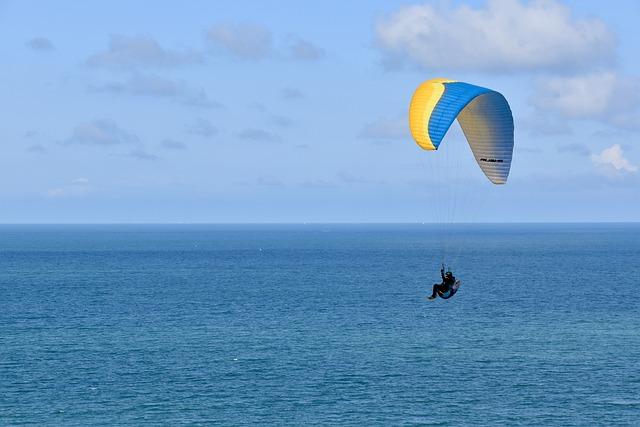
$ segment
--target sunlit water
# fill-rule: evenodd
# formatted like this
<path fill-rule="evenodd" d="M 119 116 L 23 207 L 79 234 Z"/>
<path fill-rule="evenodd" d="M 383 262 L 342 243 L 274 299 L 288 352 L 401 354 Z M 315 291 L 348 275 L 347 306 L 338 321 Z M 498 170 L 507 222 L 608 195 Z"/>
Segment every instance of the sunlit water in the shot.
<path fill-rule="evenodd" d="M 425 301 L 431 284 L 439 278 L 438 230 L 430 226 L 299 226 L 0 226 L 0 425 L 142 425 L 146 424 L 303 425 L 553 425 L 640 425 L 640 225 L 507 225 L 457 226 L 449 238 L 461 249 L 453 270 L 464 284 L 452 300 Z"/>

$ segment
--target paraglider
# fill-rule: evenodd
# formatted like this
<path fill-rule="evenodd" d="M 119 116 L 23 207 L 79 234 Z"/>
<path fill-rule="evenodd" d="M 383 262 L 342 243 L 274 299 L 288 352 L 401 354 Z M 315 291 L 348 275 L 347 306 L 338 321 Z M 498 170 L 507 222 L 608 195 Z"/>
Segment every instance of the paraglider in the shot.
<path fill-rule="evenodd" d="M 445 268 L 443 263 L 440 272 L 441 274 L 442 282 L 438 284 L 434 284 L 432 294 L 427 298 L 430 300 L 434 300 L 438 295 L 443 299 L 448 299 L 452 297 L 458 290 L 460 285 L 460 281 L 455 278 L 449 269 L 445 274 Z"/>
<path fill-rule="evenodd" d="M 508 103 L 503 95 L 491 89 L 443 78 L 435 78 L 422 83 L 416 90 L 411 100 L 409 111 L 409 124 L 412 137 L 421 148 L 428 151 L 437 151 L 441 144 L 445 135 L 456 119 L 459 123 L 477 164 L 491 183 L 499 185 L 506 183 L 510 172 L 514 143 L 514 127 L 512 114 Z M 434 286 L 433 299 L 438 295 L 446 299 L 454 295 L 460 284 L 449 270 L 450 277 L 444 274 L 444 263 L 441 272 L 443 283 Z M 446 175 L 450 172 L 444 168 L 439 173 Z"/>
<path fill-rule="evenodd" d="M 514 131 L 513 120 L 510 108 L 504 96 L 498 92 L 486 88 L 452 80 L 437 78 L 422 83 L 415 92 L 411 101 L 409 112 L 409 123 L 412 136 L 420 147 L 426 150 L 437 150 L 446 133 L 455 119 L 459 122 L 475 158 L 481 169 L 490 181 L 495 184 L 505 184 L 510 171 L 514 141 Z"/>

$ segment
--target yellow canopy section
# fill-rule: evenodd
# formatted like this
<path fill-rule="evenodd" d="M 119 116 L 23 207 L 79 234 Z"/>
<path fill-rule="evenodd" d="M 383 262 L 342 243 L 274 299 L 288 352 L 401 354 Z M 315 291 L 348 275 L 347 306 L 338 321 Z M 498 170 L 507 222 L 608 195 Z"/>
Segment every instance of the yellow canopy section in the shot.
<path fill-rule="evenodd" d="M 429 133 L 429 120 L 436 105 L 444 93 L 445 89 L 444 83 L 450 83 L 456 81 L 443 78 L 436 78 L 424 82 L 416 90 L 412 98 L 409 111 L 409 123 L 411 134 L 419 146 L 426 150 L 436 150 L 437 148 L 431 140 Z"/>

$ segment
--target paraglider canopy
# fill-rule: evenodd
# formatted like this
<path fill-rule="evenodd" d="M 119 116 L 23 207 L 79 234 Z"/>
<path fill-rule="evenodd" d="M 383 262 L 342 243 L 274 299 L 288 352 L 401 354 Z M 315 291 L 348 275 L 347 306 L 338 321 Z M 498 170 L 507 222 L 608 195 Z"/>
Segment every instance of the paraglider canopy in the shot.
<path fill-rule="evenodd" d="M 409 123 L 412 136 L 420 147 L 426 150 L 436 150 L 456 117 L 470 146 L 476 161 L 489 180 L 495 184 L 506 184 L 511 165 L 514 140 L 514 130 L 512 114 L 506 99 L 498 92 L 482 87 L 447 79 L 437 78 L 422 83 L 415 92 L 411 101 L 409 113 Z"/>

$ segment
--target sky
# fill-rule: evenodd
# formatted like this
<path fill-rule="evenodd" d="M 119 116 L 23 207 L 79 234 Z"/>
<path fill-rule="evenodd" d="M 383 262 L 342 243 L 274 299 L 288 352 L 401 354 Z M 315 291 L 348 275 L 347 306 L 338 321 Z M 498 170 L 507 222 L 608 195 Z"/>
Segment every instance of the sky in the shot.
<path fill-rule="evenodd" d="M 465 222 L 543 222 L 640 221 L 640 58 L 637 54 L 639 1 L 617 0 L 614 8 L 599 0 L 561 1 L 355 1 L 351 2 L 247 1 L 134 2 L 122 1 L 0 1 L 0 77 L 2 81 L 0 141 L 0 223 L 429 222 L 443 220 L 442 207 L 454 211 L 453 220 Z M 480 172 L 457 124 L 450 130 L 437 153 L 422 151 L 409 137 L 407 111 L 413 91 L 424 79 L 445 77 L 494 89 L 507 97 L 515 120 L 515 148 L 508 184 L 492 186 Z M 456 164 L 456 176 L 441 167 L 445 154 Z"/>

